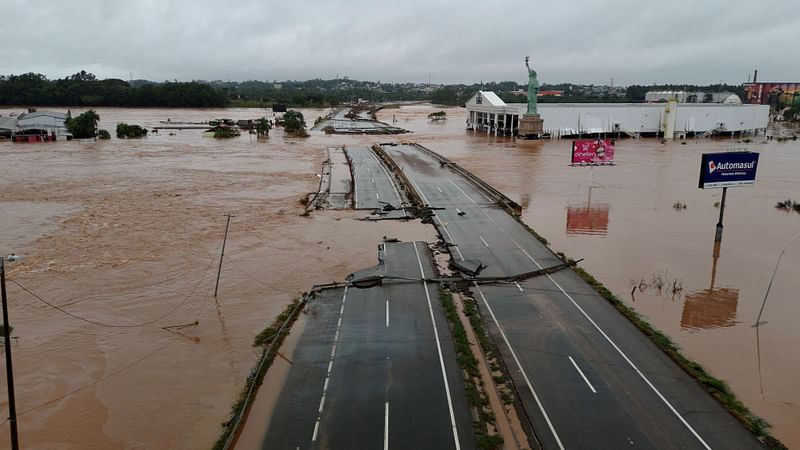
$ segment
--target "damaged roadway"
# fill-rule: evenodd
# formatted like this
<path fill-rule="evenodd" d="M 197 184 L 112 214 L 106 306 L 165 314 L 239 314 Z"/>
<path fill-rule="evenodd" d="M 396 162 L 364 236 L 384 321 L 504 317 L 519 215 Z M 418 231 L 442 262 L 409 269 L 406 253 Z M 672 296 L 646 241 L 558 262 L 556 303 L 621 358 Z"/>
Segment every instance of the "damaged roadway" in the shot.
<path fill-rule="evenodd" d="M 286 384 L 281 393 L 272 420 L 263 440 L 262 448 L 320 449 L 429 448 L 445 449 L 449 448 L 476 449 L 477 445 L 472 425 L 472 418 L 448 325 L 440 305 L 437 285 L 420 281 L 434 276 L 429 250 L 424 242 L 380 244 L 379 264 L 367 272 L 387 277 L 383 284 L 364 289 L 350 287 L 324 290 L 307 307 L 309 324 L 300 338 Z"/>
<path fill-rule="evenodd" d="M 488 324 L 529 419 L 543 448 L 763 448 L 762 444 L 736 419 L 626 318 L 572 270 L 563 270 L 513 283 L 473 284 L 472 291 L 484 321 Z M 558 265 L 562 261 L 497 204 L 506 201 L 463 177 L 449 161 L 418 145 L 382 145 L 383 150 L 400 166 L 420 198 L 429 206 L 437 207 L 434 223 L 449 247 L 452 259 L 482 261 L 482 276 L 504 277 Z"/>
<path fill-rule="evenodd" d="M 396 191 L 409 212 L 436 226 L 454 268 L 461 271 L 459 287 L 468 288 L 493 339 L 518 400 L 519 415 L 529 421 L 542 448 L 764 448 L 753 435 L 625 317 L 572 270 L 559 270 L 567 265 L 503 209 L 519 210 L 517 205 L 453 163 L 415 144 L 382 144 L 372 149 L 388 164 L 387 181 L 405 185 Z M 428 247 L 423 243 L 383 243 L 378 266 L 353 273 L 346 288 L 325 290 L 308 307 L 310 322 L 294 354 L 295 361 L 264 440 L 264 448 L 374 448 L 387 443 L 393 448 L 474 448 L 476 442 L 451 337 L 439 303 L 435 281 L 447 281 L 433 273 Z M 364 175 L 354 175 L 359 192 L 368 192 Z M 360 151 L 354 165 L 371 164 L 369 155 Z"/>

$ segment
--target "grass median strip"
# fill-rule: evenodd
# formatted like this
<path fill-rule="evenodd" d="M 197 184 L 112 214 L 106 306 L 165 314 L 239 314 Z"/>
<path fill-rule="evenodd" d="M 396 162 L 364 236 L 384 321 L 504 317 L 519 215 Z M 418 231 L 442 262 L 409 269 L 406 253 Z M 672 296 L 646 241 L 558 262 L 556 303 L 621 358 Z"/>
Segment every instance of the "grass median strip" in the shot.
<path fill-rule="evenodd" d="M 457 307 L 451 292 L 440 287 L 439 292 L 440 296 L 455 344 L 457 359 L 462 369 L 468 375 L 464 378 L 466 395 L 477 415 L 477 419 L 473 423 L 479 447 L 484 450 L 495 450 L 501 448 L 504 441 L 503 436 L 496 432 L 489 432 L 489 425 L 494 429 L 496 422 L 496 415 L 491 408 L 479 367 L 479 362 L 472 350 L 466 330 L 458 314 Z M 476 320 L 481 331 L 483 330 L 474 305 L 471 306 L 474 314 L 470 314 L 469 302 L 464 302 L 467 315 L 471 323 Z M 488 353 L 490 349 L 490 345 L 483 331 L 479 333 L 475 328 L 476 336 L 482 349 Z"/>

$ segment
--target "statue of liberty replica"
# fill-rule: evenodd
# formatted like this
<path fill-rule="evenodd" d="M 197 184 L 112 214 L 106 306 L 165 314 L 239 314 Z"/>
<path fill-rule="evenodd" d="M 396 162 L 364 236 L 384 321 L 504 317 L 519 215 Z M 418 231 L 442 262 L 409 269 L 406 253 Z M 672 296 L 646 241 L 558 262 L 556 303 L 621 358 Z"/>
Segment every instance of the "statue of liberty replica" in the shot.
<path fill-rule="evenodd" d="M 525 64 L 529 74 L 529 81 L 527 99 L 528 97 L 528 103 L 527 114 L 537 114 L 537 97 L 539 89 L 539 84 L 536 71 L 530 68 L 529 61 L 529 57 L 526 56 L 525 60 Z"/>
<path fill-rule="evenodd" d="M 528 71 L 529 79 L 527 98 L 528 98 L 527 107 L 527 111 L 520 120 L 518 134 L 518 138 L 529 139 L 538 139 L 543 133 L 543 121 L 537 111 L 537 97 L 539 89 L 539 83 L 537 77 L 537 72 L 530 67 L 529 62 L 530 58 L 525 56 L 525 64 Z"/>

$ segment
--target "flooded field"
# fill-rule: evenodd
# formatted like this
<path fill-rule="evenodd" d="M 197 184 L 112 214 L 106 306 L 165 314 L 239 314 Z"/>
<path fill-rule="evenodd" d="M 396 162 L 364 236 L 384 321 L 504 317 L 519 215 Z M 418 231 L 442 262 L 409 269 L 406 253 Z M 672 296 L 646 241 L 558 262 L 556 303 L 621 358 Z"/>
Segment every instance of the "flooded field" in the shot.
<path fill-rule="evenodd" d="M 415 132 L 404 136 L 327 136 L 317 133 L 306 139 L 287 137 L 277 128 L 262 142 L 246 134 L 226 141 L 200 137 L 202 130 L 165 131 L 140 140 L 22 144 L 0 143 L 0 254 L 23 254 L 26 258 L 7 266 L 20 441 L 25 448 L 205 448 L 211 445 L 257 355 L 251 340 L 293 298 L 313 284 L 343 279 L 349 272 L 373 265 L 381 236 L 435 240 L 433 227 L 407 223 L 357 221 L 364 213 L 325 211 L 302 217 L 301 197 L 316 189 L 325 147 L 400 140 L 418 142 L 455 160 L 524 205 L 524 220 L 551 241 L 552 248 L 584 262 L 580 264 L 682 347 L 685 354 L 728 383 L 746 405 L 774 425 L 773 433 L 790 447 L 800 445 L 800 389 L 794 381 L 800 373 L 800 330 L 793 325 L 800 316 L 795 293 L 800 287 L 800 240 L 788 247 L 778 271 L 758 333 L 752 328 L 781 247 L 800 231 L 800 214 L 777 210 L 774 203 L 791 198 L 800 202 L 800 186 L 792 167 L 800 162 L 799 142 L 739 143 L 728 139 L 662 143 L 655 140 L 619 140 L 616 166 L 591 169 L 568 166 L 570 141 L 519 141 L 464 131 L 465 109 L 448 108 L 445 123 L 429 123 L 426 115 L 439 109 L 423 105 L 380 111 L 380 120 Z M 713 238 L 721 190 L 697 190 L 700 153 L 742 147 L 762 153 L 756 187 L 728 189 L 723 242 L 715 259 Z M 162 120 L 201 121 L 217 117 L 254 118 L 264 114 L 258 110 L 134 109 L 99 108 L 100 126 L 113 132 L 117 121 L 154 127 Z M 233 212 L 217 298 L 212 295 L 225 225 L 224 212 Z M 327 111 L 302 110 L 308 123 Z M 0 383 L 0 409 L 7 408 L 5 383 Z M 8 442 L 8 423 L 0 425 L 0 442 Z"/>

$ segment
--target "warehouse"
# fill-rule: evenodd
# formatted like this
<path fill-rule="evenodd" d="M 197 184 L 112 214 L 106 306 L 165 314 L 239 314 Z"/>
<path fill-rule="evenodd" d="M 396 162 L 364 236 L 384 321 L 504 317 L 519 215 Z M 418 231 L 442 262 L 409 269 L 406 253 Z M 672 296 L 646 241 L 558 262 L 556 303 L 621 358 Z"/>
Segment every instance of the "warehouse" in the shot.
<path fill-rule="evenodd" d="M 668 139 L 704 135 L 753 135 L 765 132 L 769 118 L 769 105 L 703 103 L 679 103 L 671 101 L 664 103 L 613 103 L 609 104 L 593 103 L 538 103 L 538 112 L 544 121 L 544 137 L 558 138 L 568 136 L 595 135 L 639 137 L 660 136 Z M 468 129 L 496 135 L 517 135 L 520 119 L 527 110 L 527 104 L 521 103 L 506 104 L 492 91 L 479 91 L 466 103 L 467 113 L 466 125 Z"/>

